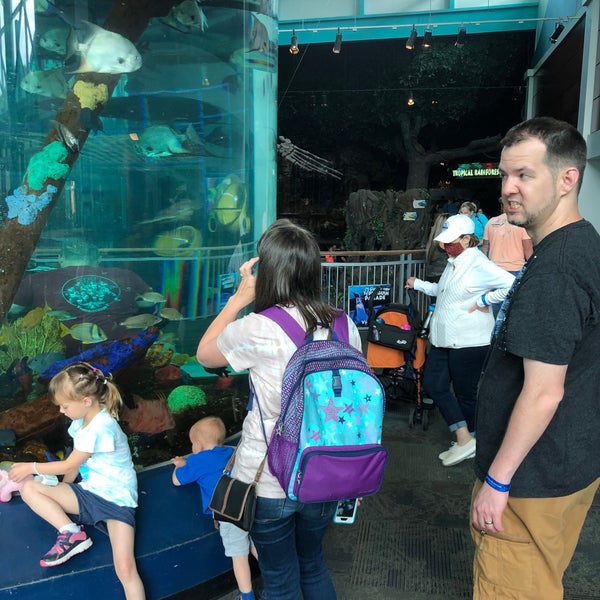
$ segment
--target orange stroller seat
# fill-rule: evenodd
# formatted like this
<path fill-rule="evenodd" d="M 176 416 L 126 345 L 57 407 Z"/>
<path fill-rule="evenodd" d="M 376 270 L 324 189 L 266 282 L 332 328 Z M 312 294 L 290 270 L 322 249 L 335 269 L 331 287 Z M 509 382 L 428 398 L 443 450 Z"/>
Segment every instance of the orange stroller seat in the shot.
<path fill-rule="evenodd" d="M 420 423 L 426 430 L 428 426 L 428 411 L 433 405 L 423 403 L 422 383 L 423 369 L 426 358 L 427 339 L 418 336 L 421 325 L 421 318 L 416 309 L 416 303 L 406 304 L 391 304 L 376 311 L 371 310 L 369 315 L 367 341 L 367 361 L 381 380 L 388 402 L 394 402 L 401 400 L 412 402 L 413 406 L 409 412 L 409 426 L 413 427 L 415 423 Z"/>

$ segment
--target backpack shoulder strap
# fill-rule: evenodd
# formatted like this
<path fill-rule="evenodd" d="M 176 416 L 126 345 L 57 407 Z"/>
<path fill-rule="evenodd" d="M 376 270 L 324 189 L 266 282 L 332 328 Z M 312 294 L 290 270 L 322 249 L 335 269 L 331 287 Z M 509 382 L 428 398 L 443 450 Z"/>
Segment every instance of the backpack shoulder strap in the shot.
<path fill-rule="evenodd" d="M 259 313 L 277 323 L 290 338 L 298 348 L 306 341 L 306 333 L 293 317 L 289 313 L 279 306 L 272 306 Z M 334 336 L 343 341 L 348 342 L 349 338 L 348 323 L 345 313 L 340 311 L 334 322 L 333 328 Z"/>
<path fill-rule="evenodd" d="M 277 323 L 294 343 L 298 347 L 302 345 L 306 338 L 306 333 L 303 329 L 289 313 L 279 306 L 272 306 L 259 313 Z"/>
<path fill-rule="evenodd" d="M 344 342 L 349 343 L 349 335 L 348 320 L 345 312 L 340 310 L 338 316 L 334 319 L 333 329 L 339 340 Z"/>

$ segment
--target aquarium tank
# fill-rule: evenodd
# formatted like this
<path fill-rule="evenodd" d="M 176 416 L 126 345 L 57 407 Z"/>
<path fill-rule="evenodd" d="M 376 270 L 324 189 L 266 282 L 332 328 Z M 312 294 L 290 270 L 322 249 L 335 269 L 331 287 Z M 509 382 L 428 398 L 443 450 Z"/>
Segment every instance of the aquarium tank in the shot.
<path fill-rule="evenodd" d="M 125 400 L 120 422 L 129 437 L 136 465 L 141 468 L 189 451 L 188 426 L 206 414 L 220 414 L 231 434 L 240 430 L 249 390 L 244 374 L 205 371 L 195 360 L 196 346 L 205 329 L 237 287 L 239 265 L 255 254 L 257 239 L 275 217 L 276 188 L 277 0 L 4 0 L 0 6 L 0 397 L 0 461 L 50 460 L 63 456 L 68 444 L 65 421 L 46 393 L 50 377 L 72 362 L 87 361 L 113 377 Z"/>

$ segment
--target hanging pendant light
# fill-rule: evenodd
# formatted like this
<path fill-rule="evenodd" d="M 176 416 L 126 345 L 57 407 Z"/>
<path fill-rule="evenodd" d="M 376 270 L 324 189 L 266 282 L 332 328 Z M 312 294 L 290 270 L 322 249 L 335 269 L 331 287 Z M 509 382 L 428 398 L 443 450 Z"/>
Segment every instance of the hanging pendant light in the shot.
<path fill-rule="evenodd" d="M 297 37 L 294 29 L 291 37 L 291 41 L 289 49 L 290 53 L 294 55 L 298 54 L 299 50 Z"/>
<path fill-rule="evenodd" d="M 338 26 L 338 28 L 334 44 L 332 51 L 333 53 L 338 54 L 341 52 L 342 38 L 342 34 L 340 29 Z"/>
<path fill-rule="evenodd" d="M 414 26 L 413 26 L 412 30 L 407 40 L 405 45 L 406 49 L 411 50 L 413 50 L 415 45 L 417 36 L 417 32 Z"/>
<path fill-rule="evenodd" d="M 427 27 L 424 33 L 423 42 L 422 46 L 424 47 L 422 48 L 430 48 L 432 44 L 432 30 L 428 27 Z"/>

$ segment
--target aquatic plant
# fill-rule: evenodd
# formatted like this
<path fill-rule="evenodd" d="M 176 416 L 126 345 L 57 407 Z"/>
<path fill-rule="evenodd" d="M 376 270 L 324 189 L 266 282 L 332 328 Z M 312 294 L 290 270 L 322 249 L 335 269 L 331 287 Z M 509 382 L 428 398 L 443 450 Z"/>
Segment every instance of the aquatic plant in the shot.
<path fill-rule="evenodd" d="M 65 349 L 61 338 L 60 321 L 53 317 L 43 314 L 40 319 L 29 327 L 22 327 L 23 322 L 27 325 L 27 315 L 10 324 L 5 324 L 0 327 L 0 369 L 6 371 L 15 359 L 21 359 L 25 357 L 31 359 L 40 354 L 48 352 L 63 353 Z"/>
<path fill-rule="evenodd" d="M 53 141 L 31 157 L 27 168 L 26 179 L 30 188 L 37 190 L 41 190 L 47 178 L 58 180 L 66 178 L 70 170 L 70 166 L 62 162 L 68 155 L 68 151 L 60 141 Z"/>
<path fill-rule="evenodd" d="M 167 399 L 168 406 L 174 414 L 179 413 L 185 409 L 190 407 L 206 405 L 206 395 L 204 391 L 198 387 L 190 385 L 183 385 L 177 387 L 172 390 Z"/>

